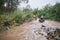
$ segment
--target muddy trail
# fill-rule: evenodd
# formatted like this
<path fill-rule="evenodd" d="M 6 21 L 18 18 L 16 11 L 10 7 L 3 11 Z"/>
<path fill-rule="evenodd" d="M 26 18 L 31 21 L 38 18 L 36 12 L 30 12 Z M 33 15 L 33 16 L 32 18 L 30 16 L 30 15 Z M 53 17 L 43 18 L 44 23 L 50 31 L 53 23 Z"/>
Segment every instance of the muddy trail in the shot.
<path fill-rule="evenodd" d="M 49 20 L 46 20 L 44 23 L 41 23 L 38 21 L 40 19 L 34 20 L 35 21 L 29 22 L 29 23 L 25 23 L 19 26 L 17 26 L 2 33 L 0 33 L 0 40 L 47 40 L 45 36 L 47 35 L 44 29 L 41 29 L 42 24 L 46 26 L 47 29 L 49 27 L 55 28 L 55 27 L 60 27 L 60 22 L 50 21 Z M 42 32 L 40 33 L 40 32 Z M 41 33 L 43 33 L 41 34 Z M 43 35 L 42 35 L 43 34 Z"/>

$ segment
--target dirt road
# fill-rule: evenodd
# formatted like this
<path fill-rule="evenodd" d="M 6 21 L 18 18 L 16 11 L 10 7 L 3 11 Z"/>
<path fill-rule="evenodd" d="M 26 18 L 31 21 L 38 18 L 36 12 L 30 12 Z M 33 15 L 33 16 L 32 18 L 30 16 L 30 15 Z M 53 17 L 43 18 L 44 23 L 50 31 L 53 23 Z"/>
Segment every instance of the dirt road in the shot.
<path fill-rule="evenodd" d="M 46 30 L 41 29 L 41 26 L 42 24 L 46 26 L 46 28 L 51 27 L 55 28 L 53 27 L 59 27 L 60 25 L 60 23 L 59 22 L 51 21 L 46 20 L 44 23 L 41 23 L 37 20 L 40 20 L 38 19 L 36 20 L 35 20 L 31 22 L 22 24 L 21 26 L 18 26 L 8 30 L 2 33 L 0 33 L 0 40 L 47 40 L 45 36 L 47 35 L 45 31 Z M 40 32 L 44 34 L 45 35 L 41 35 Z"/>

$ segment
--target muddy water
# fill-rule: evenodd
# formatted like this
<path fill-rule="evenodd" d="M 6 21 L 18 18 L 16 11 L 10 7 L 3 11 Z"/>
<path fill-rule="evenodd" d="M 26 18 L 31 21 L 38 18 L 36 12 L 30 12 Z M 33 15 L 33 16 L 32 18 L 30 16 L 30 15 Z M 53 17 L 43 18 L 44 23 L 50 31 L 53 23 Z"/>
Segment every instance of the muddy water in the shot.
<path fill-rule="evenodd" d="M 51 21 L 46 20 L 44 23 L 41 23 L 37 20 L 40 20 L 39 19 L 35 20 L 29 23 L 25 23 L 20 26 L 15 27 L 9 30 L 2 33 L 0 33 L 0 40 L 47 40 L 45 36 L 47 35 L 45 31 L 45 29 L 41 29 L 41 26 L 42 24 L 46 26 L 46 28 L 51 27 L 53 28 L 58 27 L 60 26 L 60 23 L 59 22 Z"/>

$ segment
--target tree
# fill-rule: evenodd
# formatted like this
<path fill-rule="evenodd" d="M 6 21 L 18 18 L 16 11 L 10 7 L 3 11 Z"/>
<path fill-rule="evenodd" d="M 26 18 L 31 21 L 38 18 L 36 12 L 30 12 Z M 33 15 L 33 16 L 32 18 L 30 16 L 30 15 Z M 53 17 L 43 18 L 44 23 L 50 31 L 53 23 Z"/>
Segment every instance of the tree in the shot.
<path fill-rule="evenodd" d="M 56 3 L 56 5 L 54 5 L 54 7 L 56 14 L 55 12 L 56 16 L 56 20 L 60 21 L 60 3 Z"/>
<path fill-rule="evenodd" d="M 60 21 L 60 3 L 56 3 L 55 5 L 51 6 L 52 5 L 47 5 L 41 10 L 39 10 L 39 14 L 40 12 L 39 17 L 41 15 L 45 15 L 43 16 L 47 19 Z"/>
<path fill-rule="evenodd" d="M 0 0 L 0 11 L 10 12 L 16 10 L 19 4 L 23 1 L 26 3 L 28 3 L 28 0 Z"/>
<path fill-rule="evenodd" d="M 37 18 L 38 14 L 38 8 L 37 8 L 33 10 L 33 13 Z"/>

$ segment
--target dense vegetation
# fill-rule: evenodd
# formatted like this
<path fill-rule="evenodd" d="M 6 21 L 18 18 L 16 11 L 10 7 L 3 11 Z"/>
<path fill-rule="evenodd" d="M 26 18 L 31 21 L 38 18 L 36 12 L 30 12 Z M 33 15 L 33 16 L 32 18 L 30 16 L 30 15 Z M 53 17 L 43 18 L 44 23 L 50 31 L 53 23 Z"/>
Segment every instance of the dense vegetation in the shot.
<path fill-rule="evenodd" d="M 60 3 L 56 3 L 54 6 L 48 5 L 46 5 L 43 9 L 39 10 L 39 14 L 40 12 L 39 16 L 42 15 L 43 15 L 45 19 L 53 20 L 60 21 L 60 11 L 59 13 L 60 7 Z"/>
<path fill-rule="evenodd" d="M 35 18 L 37 18 L 41 16 L 42 15 L 43 15 L 45 19 L 54 20 L 60 21 L 60 11 L 59 13 L 60 9 L 60 3 L 56 3 L 54 6 L 48 5 L 47 5 L 42 9 L 39 10 L 37 9 L 32 10 L 34 9 L 28 9 L 18 10 L 18 9 L 13 12 L 9 13 L 11 12 L 5 12 L 4 10 L 3 15 L 0 10 L 0 30 L 3 30 L 1 29 L 2 27 L 5 31 L 7 29 L 4 27 L 8 27 L 11 26 L 15 24 L 21 24 L 25 22 L 28 22 L 34 19 Z"/>
<path fill-rule="evenodd" d="M 31 10 L 25 11 L 18 10 L 14 12 L 13 12 L 10 14 L 6 13 L 2 14 L 0 14 L 0 28 L 8 27 L 12 26 L 13 25 L 19 25 L 25 22 L 29 22 L 29 21 L 33 20 L 34 17 L 32 11 Z M 0 29 L 0 30 L 1 30 L 2 29 Z"/>

